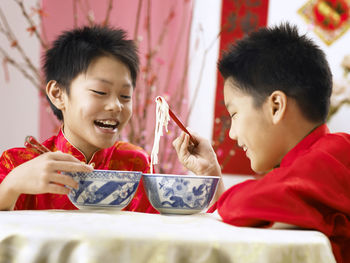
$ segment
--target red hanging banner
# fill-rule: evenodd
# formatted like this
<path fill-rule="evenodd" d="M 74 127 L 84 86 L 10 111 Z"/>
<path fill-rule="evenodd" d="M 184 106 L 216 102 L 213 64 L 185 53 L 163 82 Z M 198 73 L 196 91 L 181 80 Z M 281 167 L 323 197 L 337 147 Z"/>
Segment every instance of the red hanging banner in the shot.
<path fill-rule="evenodd" d="M 268 4 L 268 0 L 223 0 L 222 3 L 221 29 L 220 50 L 220 58 L 223 51 L 227 49 L 229 45 L 249 33 L 256 30 L 260 27 L 266 26 L 267 22 Z M 222 167 L 222 172 L 226 174 L 254 174 L 250 167 L 250 161 L 245 155 L 244 151 L 237 146 L 236 141 L 232 141 L 228 135 L 231 121 L 228 113 L 225 107 L 223 96 L 223 79 L 218 71 L 216 96 L 213 135 L 213 146 L 216 151 L 219 162 Z"/>

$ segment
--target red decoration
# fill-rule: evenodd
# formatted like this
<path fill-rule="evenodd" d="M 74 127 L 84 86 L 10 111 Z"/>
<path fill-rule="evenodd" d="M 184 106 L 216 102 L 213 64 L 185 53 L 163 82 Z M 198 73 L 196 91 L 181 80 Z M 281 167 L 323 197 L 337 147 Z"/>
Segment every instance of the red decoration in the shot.
<path fill-rule="evenodd" d="M 340 37 L 349 29 L 350 25 L 349 13 L 350 11 L 350 0 L 309 0 L 306 4 L 299 9 L 298 12 L 305 20 L 313 26 L 313 31 L 328 45 L 332 44 L 334 41 Z"/>
<path fill-rule="evenodd" d="M 344 0 L 319 0 L 315 5 L 313 9 L 315 17 L 316 24 L 327 30 L 333 30 L 339 28 L 342 24 L 348 20 L 349 16 L 349 8 L 347 4 Z"/>
<path fill-rule="evenodd" d="M 229 0 L 222 0 L 222 10 L 221 27 L 222 29 L 220 43 L 220 52 L 227 49 L 229 45 L 236 40 L 241 38 L 247 34 L 261 27 L 266 26 L 267 22 L 268 0 L 251 0 L 247 1 Z M 243 151 L 236 144 L 236 142 L 231 140 L 228 135 L 230 124 L 230 119 L 224 104 L 223 93 L 223 80 L 218 71 L 216 98 L 215 109 L 214 131 L 213 132 L 213 146 L 216 151 L 218 159 L 222 167 L 222 172 L 228 174 L 254 174 L 250 167 L 250 162 Z"/>

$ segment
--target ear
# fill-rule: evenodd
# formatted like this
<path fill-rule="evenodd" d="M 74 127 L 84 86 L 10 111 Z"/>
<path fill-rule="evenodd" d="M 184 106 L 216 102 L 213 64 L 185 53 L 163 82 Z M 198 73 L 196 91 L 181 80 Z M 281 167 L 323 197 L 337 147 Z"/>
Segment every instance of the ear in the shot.
<path fill-rule="evenodd" d="M 285 93 L 279 90 L 276 90 L 269 96 L 268 101 L 269 111 L 273 124 L 278 124 L 283 118 L 286 112 L 287 102 L 287 97 Z"/>
<path fill-rule="evenodd" d="M 46 93 L 51 102 L 56 108 L 60 110 L 64 109 L 64 91 L 60 88 L 58 84 L 55 80 L 52 80 L 48 82 L 46 86 Z"/>

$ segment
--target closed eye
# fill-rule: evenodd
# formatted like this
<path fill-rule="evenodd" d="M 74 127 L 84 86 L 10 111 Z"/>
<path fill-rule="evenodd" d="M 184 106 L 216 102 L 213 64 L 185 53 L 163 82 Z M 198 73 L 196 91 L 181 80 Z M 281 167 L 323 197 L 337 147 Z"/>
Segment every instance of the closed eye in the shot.
<path fill-rule="evenodd" d="M 89 90 L 99 95 L 106 95 L 106 93 L 104 92 L 93 90 Z"/>
<path fill-rule="evenodd" d="M 131 100 L 131 96 L 125 95 L 121 95 L 121 97 L 125 100 Z"/>
<path fill-rule="evenodd" d="M 231 117 L 232 118 L 234 118 L 236 116 L 236 112 L 232 114 Z"/>

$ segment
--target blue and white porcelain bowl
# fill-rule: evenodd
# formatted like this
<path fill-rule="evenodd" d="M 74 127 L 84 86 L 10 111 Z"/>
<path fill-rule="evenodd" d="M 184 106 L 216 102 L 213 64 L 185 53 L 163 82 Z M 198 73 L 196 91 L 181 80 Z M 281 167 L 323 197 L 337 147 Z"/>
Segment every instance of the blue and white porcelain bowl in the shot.
<path fill-rule="evenodd" d="M 72 189 L 68 195 L 71 202 L 80 209 L 95 209 L 97 208 L 121 210 L 129 204 L 135 193 L 140 182 L 142 174 L 141 172 L 127 171 L 103 170 L 95 170 L 92 172 L 85 172 L 69 173 L 79 184 L 79 189 Z"/>
<path fill-rule="evenodd" d="M 206 208 L 207 208 L 215 194 L 220 177 L 208 176 L 186 175 L 160 174 L 143 174 L 144 186 L 150 202 L 154 208 L 163 214 L 192 214 L 200 212 Z"/>

